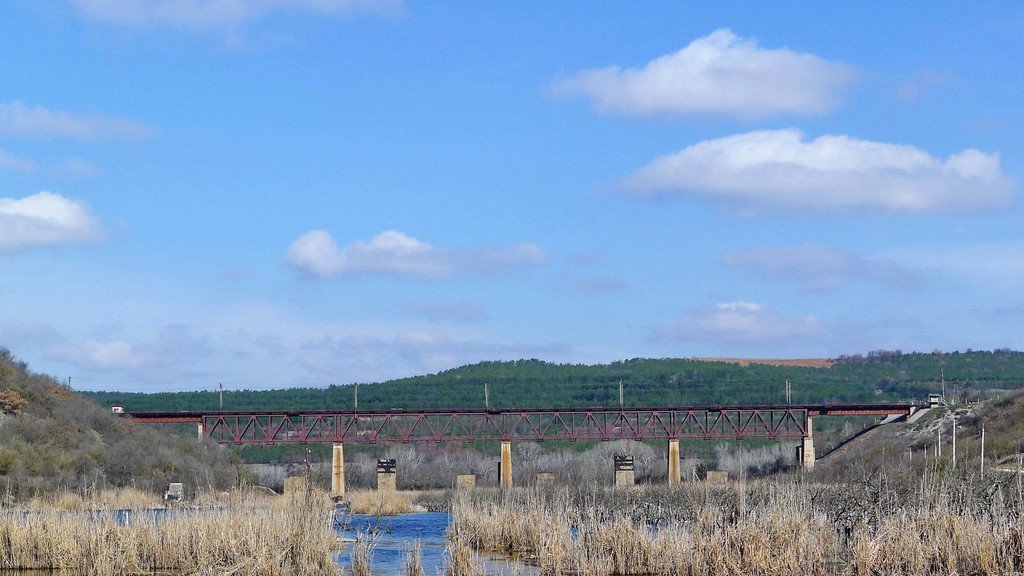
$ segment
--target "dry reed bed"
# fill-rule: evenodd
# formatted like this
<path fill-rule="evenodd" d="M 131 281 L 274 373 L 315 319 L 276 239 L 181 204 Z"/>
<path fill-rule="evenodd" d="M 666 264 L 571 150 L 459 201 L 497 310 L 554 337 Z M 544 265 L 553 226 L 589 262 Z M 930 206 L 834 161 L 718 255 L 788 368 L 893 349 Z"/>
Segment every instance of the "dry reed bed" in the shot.
<path fill-rule="evenodd" d="M 61 570 L 84 574 L 113 575 L 164 572 L 191 574 L 208 573 L 229 573 L 241 575 L 302 575 L 339 574 L 333 556 L 338 544 L 330 525 L 330 504 L 325 494 L 310 491 L 280 505 L 254 508 L 246 495 L 235 494 L 224 508 L 217 510 L 176 510 L 160 517 L 138 512 L 122 522 L 111 512 L 72 512 L 50 509 L 11 511 L 0 514 L 0 569 L 30 569 Z"/>
<path fill-rule="evenodd" d="M 404 491 L 385 490 L 381 491 L 375 490 L 356 490 L 349 492 L 346 496 L 351 512 L 358 514 L 364 514 L 376 516 L 391 516 L 410 513 L 420 509 L 413 503 L 416 493 Z"/>
<path fill-rule="evenodd" d="M 480 550 L 533 559 L 545 575 L 763 575 L 767 576 L 856 574 L 863 575 L 1014 574 L 1024 572 L 1024 541 L 1020 498 L 998 498 L 994 501 L 968 501 L 970 491 L 925 478 L 908 502 L 886 495 L 864 504 L 853 523 L 830 495 L 839 493 L 834 489 L 787 481 L 732 484 L 726 487 L 686 486 L 673 497 L 678 506 L 650 519 L 624 513 L 615 500 L 643 498 L 643 493 L 593 492 L 588 495 L 566 489 L 550 494 L 521 490 L 506 494 L 461 498 L 453 504 L 454 520 L 449 532 L 453 568 L 448 574 L 475 574 L 469 553 Z"/>

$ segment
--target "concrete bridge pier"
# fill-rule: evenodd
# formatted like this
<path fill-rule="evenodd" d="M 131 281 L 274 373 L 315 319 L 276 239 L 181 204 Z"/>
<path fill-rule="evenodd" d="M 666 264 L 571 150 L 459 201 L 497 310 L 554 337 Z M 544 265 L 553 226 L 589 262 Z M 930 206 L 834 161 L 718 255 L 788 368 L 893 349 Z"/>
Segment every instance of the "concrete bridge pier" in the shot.
<path fill-rule="evenodd" d="M 513 486 L 512 475 L 512 462 L 511 441 L 501 441 L 500 459 L 499 468 L 499 476 L 501 488 L 510 488 Z"/>
<path fill-rule="evenodd" d="M 344 444 L 338 443 L 333 444 L 332 463 L 331 490 L 333 496 L 340 497 L 344 496 L 345 490 L 344 465 Z"/>
<path fill-rule="evenodd" d="M 393 491 L 397 491 L 397 464 L 395 459 L 377 459 L 377 490 L 380 492 Z"/>
<path fill-rule="evenodd" d="M 815 451 L 813 439 L 813 421 L 811 417 L 807 415 L 806 422 L 806 435 L 803 437 L 801 446 L 799 449 L 799 459 L 803 469 L 807 471 L 813 470 L 815 462 Z"/>
<path fill-rule="evenodd" d="M 200 420 L 197 424 L 197 435 L 199 440 L 203 440 L 203 439 L 205 435 L 205 431 L 204 424 L 202 420 Z"/>
<path fill-rule="evenodd" d="M 627 487 L 631 487 L 635 486 L 635 476 L 634 459 L 632 455 L 614 455 L 614 485 L 616 488 Z"/>
<path fill-rule="evenodd" d="M 671 486 L 681 484 L 681 469 L 680 464 L 679 439 L 669 439 L 667 452 L 668 468 L 668 484 Z"/>

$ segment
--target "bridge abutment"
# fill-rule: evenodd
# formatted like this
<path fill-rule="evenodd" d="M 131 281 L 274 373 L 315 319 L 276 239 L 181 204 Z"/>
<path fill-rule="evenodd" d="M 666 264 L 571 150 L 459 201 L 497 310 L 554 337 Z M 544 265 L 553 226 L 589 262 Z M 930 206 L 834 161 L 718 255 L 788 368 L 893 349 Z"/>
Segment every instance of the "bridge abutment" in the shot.
<path fill-rule="evenodd" d="M 500 484 L 501 488 L 510 488 L 513 486 L 512 475 L 512 462 L 511 441 L 501 441 L 499 472 Z"/>
<path fill-rule="evenodd" d="M 345 490 L 344 465 L 344 444 L 338 443 L 333 444 L 332 459 L 331 491 L 333 496 L 340 497 L 344 496 Z"/>
<path fill-rule="evenodd" d="M 670 486 L 681 484 L 681 469 L 680 464 L 679 439 L 668 439 L 667 456 L 668 464 L 667 468 L 668 472 L 668 477 L 667 481 Z"/>

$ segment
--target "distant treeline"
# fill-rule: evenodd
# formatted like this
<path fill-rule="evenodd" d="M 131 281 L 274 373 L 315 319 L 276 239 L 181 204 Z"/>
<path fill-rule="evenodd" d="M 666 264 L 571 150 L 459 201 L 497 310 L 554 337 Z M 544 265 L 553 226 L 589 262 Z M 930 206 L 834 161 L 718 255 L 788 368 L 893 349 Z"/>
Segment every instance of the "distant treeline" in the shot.
<path fill-rule="evenodd" d="M 979 395 L 994 389 L 1015 389 L 1024 385 L 1024 352 L 1001 349 L 993 351 L 910 353 L 879 351 L 835 359 L 830 367 L 781 366 L 680 359 L 633 359 L 598 365 L 556 364 L 535 360 L 482 362 L 438 373 L 358 386 L 359 409 L 425 408 L 467 408 L 484 406 L 484 384 L 488 386 L 490 407 L 618 406 L 620 380 L 623 385 L 626 406 L 701 404 L 737 404 L 784 403 L 787 379 L 792 387 L 792 403 L 866 402 L 920 399 L 943 389 L 943 380 L 947 397 Z M 225 390 L 224 405 L 225 410 L 292 410 L 351 409 L 354 404 L 354 385 L 266 390 Z M 110 391 L 83 393 L 102 405 L 120 404 L 130 411 L 216 410 L 219 406 L 218 392 L 128 393 Z"/>

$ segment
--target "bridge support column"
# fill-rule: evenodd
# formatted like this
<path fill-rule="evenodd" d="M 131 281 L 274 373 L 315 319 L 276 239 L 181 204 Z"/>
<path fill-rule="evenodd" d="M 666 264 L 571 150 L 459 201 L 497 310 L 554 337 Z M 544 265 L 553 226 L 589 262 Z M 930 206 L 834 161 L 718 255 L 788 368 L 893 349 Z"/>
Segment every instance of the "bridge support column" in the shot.
<path fill-rule="evenodd" d="M 809 471 L 813 470 L 815 462 L 815 451 L 813 439 L 813 421 L 811 417 L 807 415 L 806 422 L 806 434 L 803 439 L 800 451 L 800 459 L 802 466 L 805 471 Z"/>
<path fill-rule="evenodd" d="M 667 454 L 668 466 L 668 485 L 679 485 L 681 482 L 681 469 L 680 464 L 679 439 L 668 439 L 668 446 Z"/>
<path fill-rule="evenodd" d="M 338 497 L 344 496 L 345 490 L 344 463 L 344 445 L 340 443 L 333 444 L 332 463 L 331 490 L 333 496 Z"/>
<path fill-rule="evenodd" d="M 634 459 L 632 455 L 614 455 L 614 485 L 616 488 L 627 487 L 631 487 L 635 486 L 635 478 Z"/>
<path fill-rule="evenodd" d="M 377 488 L 378 492 L 397 491 L 397 463 L 395 459 L 377 459 Z"/>
<path fill-rule="evenodd" d="M 502 441 L 501 445 L 499 471 L 500 484 L 501 488 L 510 488 L 513 486 L 512 475 L 512 462 L 511 441 Z"/>
<path fill-rule="evenodd" d="M 197 424 L 197 436 L 200 441 L 204 438 L 205 432 L 204 424 L 202 420 L 200 420 Z"/>

